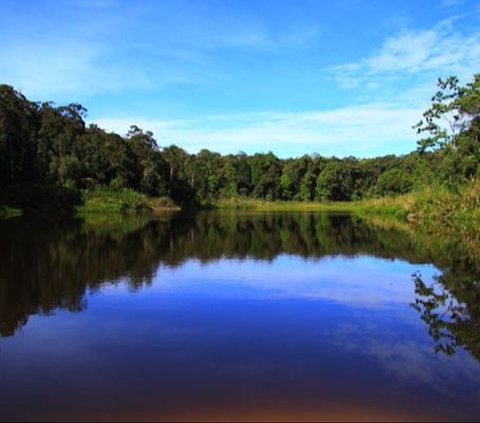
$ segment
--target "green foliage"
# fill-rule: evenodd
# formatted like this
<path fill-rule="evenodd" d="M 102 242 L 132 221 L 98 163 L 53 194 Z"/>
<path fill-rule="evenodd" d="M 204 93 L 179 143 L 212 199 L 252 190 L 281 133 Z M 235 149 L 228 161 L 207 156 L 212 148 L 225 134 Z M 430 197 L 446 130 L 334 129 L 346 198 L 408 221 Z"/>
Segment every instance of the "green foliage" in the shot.
<path fill-rule="evenodd" d="M 344 163 L 338 160 L 334 160 L 327 163 L 319 175 L 316 182 L 316 198 L 320 200 L 339 201 L 347 201 L 351 200 L 353 188 L 353 182 L 351 169 L 351 165 L 348 161 Z"/>
<path fill-rule="evenodd" d="M 388 195 L 403 194 L 411 191 L 413 181 L 410 175 L 405 171 L 401 169 L 390 169 L 380 175 L 377 181 L 377 190 L 378 194 L 383 195 Z"/>
<path fill-rule="evenodd" d="M 126 136 L 108 133 L 94 125 L 85 126 L 86 111 L 81 105 L 73 103 L 66 106 L 57 106 L 52 103 L 34 103 L 7 85 L 0 85 L 0 187 L 24 184 L 56 186 L 91 191 L 105 186 L 117 193 L 125 189 L 133 190 L 150 197 L 167 197 L 183 207 L 214 203 L 223 198 L 250 198 L 268 201 L 355 201 L 422 190 L 426 186 L 439 185 L 454 193 L 460 192 L 480 172 L 480 76 L 476 75 L 472 82 L 462 87 L 454 76 L 439 82 L 439 90 L 432 99 L 432 104 L 416 127 L 419 133 L 428 135 L 419 141 L 419 150 L 403 156 L 391 155 L 369 159 L 322 157 L 318 155 L 307 155 L 294 159 L 280 159 L 272 153 L 258 153 L 248 157 L 243 151 L 235 155 L 223 155 L 204 149 L 197 154 L 191 154 L 176 146 L 160 148 L 152 133 L 133 125 Z"/>
<path fill-rule="evenodd" d="M 418 145 L 420 152 L 429 149 L 442 148 L 448 145 L 457 146 L 458 134 L 470 131 L 473 126 L 478 125 L 478 121 L 480 117 L 480 74 L 476 74 L 472 82 L 463 87 L 459 85 L 459 81 L 457 77 L 451 76 L 444 80 L 439 79 L 437 84 L 439 88 L 437 92 L 432 98 L 432 106 L 424 112 L 423 119 L 414 126 L 418 133 L 428 133 L 428 136 L 419 140 Z"/>
<path fill-rule="evenodd" d="M 96 213 L 101 212 L 105 213 L 132 212 L 138 212 L 149 209 L 148 201 L 146 196 L 133 190 L 126 188 L 114 189 L 106 187 L 101 187 L 93 190 L 87 190 L 84 194 L 84 205 L 78 208 L 81 214 L 90 213 Z"/>
<path fill-rule="evenodd" d="M 21 210 L 7 207 L 3 206 L 0 206 L 0 219 L 7 219 L 9 218 L 21 216 L 22 214 Z"/>
<path fill-rule="evenodd" d="M 427 133 L 427 136 L 418 141 L 418 151 L 423 152 L 430 150 L 437 151 L 439 159 L 435 170 L 440 180 L 452 188 L 467 181 L 478 174 L 480 159 L 480 74 L 476 74 L 473 81 L 464 86 L 460 86 L 458 78 L 452 76 L 444 80 L 439 79 L 438 83 L 439 91 L 433 96 L 431 107 L 425 111 L 424 117 L 415 127 L 418 133 Z"/>
<path fill-rule="evenodd" d="M 180 207 L 169 197 L 156 197 L 148 199 L 148 207 L 153 211 L 176 210 L 180 210 Z"/>

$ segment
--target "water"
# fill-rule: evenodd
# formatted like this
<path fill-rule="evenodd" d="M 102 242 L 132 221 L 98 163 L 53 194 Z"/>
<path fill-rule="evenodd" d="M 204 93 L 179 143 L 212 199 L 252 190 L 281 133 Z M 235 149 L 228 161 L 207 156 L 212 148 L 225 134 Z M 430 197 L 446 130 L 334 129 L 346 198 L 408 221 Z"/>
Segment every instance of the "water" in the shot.
<path fill-rule="evenodd" d="M 37 221 L 11 220 L 0 224 L 0 420 L 173 420 L 333 420 L 403 420 L 407 419 L 476 420 L 480 415 L 480 288 L 478 283 L 480 271 L 475 243 L 449 236 L 421 235 L 369 224 L 353 216 L 306 213 L 209 213 L 190 216 L 180 214 L 154 219 L 93 219 L 52 224 Z"/>

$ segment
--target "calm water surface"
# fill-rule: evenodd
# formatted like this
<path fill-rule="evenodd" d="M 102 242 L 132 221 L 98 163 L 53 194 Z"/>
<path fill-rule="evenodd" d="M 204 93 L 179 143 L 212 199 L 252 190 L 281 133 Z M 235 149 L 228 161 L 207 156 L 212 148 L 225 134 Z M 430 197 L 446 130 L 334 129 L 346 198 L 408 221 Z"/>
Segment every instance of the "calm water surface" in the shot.
<path fill-rule="evenodd" d="M 188 216 L 180 214 L 154 219 L 93 219 L 51 224 L 18 219 L 0 223 L 0 420 L 100 420 L 104 419 L 181 420 L 236 420 L 403 419 L 478 420 L 480 414 L 480 264 L 474 242 L 443 236 L 421 235 L 373 226 L 352 216 L 303 213 L 209 213 Z"/>

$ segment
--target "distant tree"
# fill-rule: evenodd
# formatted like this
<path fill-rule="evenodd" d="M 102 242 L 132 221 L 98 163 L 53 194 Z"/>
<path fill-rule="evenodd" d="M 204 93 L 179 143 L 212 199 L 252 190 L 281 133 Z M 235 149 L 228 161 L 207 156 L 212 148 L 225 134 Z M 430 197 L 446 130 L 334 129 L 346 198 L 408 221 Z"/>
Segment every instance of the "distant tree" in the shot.
<path fill-rule="evenodd" d="M 345 166 L 339 159 L 328 161 L 320 174 L 318 175 L 316 183 L 316 197 L 318 200 L 347 201 L 351 199 L 353 184 L 350 166 Z"/>
<path fill-rule="evenodd" d="M 127 134 L 127 144 L 129 151 L 134 157 L 134 172 L 135 178 L 132 182 L 133 188 L 150 195 L 156 195 L 158 196 L 167 195 L 168 191 L 167 185 L 168 171 L 168 165 L 160 153 L 157 142 L 150 131 L 144 131 L 133 124 Z"/>
<path fill-rule="evenodd" d="M 302 179 L 309 167 L 310 160 L 309 156 L 303 156 L 297 159 L 290 159 L 285 161 L 283 166 L 282 173 L 280 180 L 281 194 L 283 199 L 288 200 L 299 199 L 300 188 L 302 181 Z"/>
<path fill-rule="evenodd" d="M 0 85 L 0 185 L 29 181 L 30 182 L 34 181 L 36 174 L 36 136 L 38 125 L 38 108 L 36 104 L 29 101 L 19 92 L 7 85 Z"/>
<path fill-rule="evenodd" d="M 439 89 L 433 97 L 431 106 L 424 112 L 423 117 L 414 127 L 418 133 L 428 133 L 427 137 L 421 138 L 418 142 L 418 149 L 423 152 L 428 149 L 433 149 L 440 148 L 450 145 L 455 148 L 457 144 L 459 134 L 478 129 L 480 117 L 480 74 L 476 74 L 472 82 L 463 87 L 459 85 L 459 79 L 455 76 L 451 76 L 445 79 L 439 79 L 437 84 Z"/>
<path fill-rule="evenodd" d="M 378 179 L 377 184 L 377 193 L 381 195 L 386 195 L 403 194 L 408 192 L 411 190 L 413 183 L 411 176 L 404 170 L 396 168 L 398 169 L 391 169 L 381 174 Z"/>
<path fill-rule="evenodd" d="M 280 198 L 280 185 L 279 181 L 281 174 L 281 164 L 278 158 L 272 153 L 270 152 L 266 154 L 256 154 L 250 158 L 250 163 L 252 171 L 252 176 L 253 194 L 255 197 L 270 200 L 275 200 Z"/>
<path fill-rule="evenodd" d="M 472 81 L 464 86 L 459 85 L 458 77 L 452 76 L 445 80 L 439 79 L 438 84 L 439 90 L 432 99 L 432 106 L 423 113 L 424 118 L 415 127 L 418 133 L 427 133 L 427 137 L 418 140 L 418 150 L 422 153 L 429 150 L 436 151 L 438 157 L 436 171 L 438 177 L 452 187 L 477 175 L 480 169 L 480 74 L 476 74 Z"/>

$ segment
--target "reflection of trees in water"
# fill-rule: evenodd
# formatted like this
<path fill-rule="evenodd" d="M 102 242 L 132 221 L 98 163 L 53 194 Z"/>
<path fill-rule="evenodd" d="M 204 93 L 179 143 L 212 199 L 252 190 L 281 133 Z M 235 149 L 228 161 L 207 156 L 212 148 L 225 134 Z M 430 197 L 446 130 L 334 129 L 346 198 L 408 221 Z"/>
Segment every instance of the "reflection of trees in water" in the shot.
<path fill-rule="evenodd" d="M 459 345 L 464 346 L 478 357 L 478 318 L 479 296 L 477 260 L 472 255 L 472 248 L 452 237 L 413 235 L 406 232 L 382 229 L 348 215 L 332 215 L 313 213 L 218 213 L 206 212 L 192 216 L 179 214 L 160 220 L 125 219 L 115 222 L 75 221 L 43 226 L 36 222 L 17 220 L 0 223 L 0 333 L 4 336 L 11 335 L 26 322 L 30 314 L 51 312 L 57 307 L 79 312 L 85 308 L 85 291 L 98 289 L 104 282 L 114 283 L 123 280 L 134 290 L 150 283 L 159 264 L 176 266 L 193 257 L 205 262 L 223 257 L 245 258 L 249 257 L 270 260 L 283 253 L 294 254 L 307 258 L 341 254 L 350 256 L 365 254 L 386 258 L 401 258 L 413 263 L 430 262 L 443 271 L 437 283 L 447 294 L 430 290 L 419 277 L 415 279 L 418 298 L 416 306 L 431 329 L 432 336 L 437 337 L 447 352 Z M 450 308 L 450 315 L 459 317 L 454 325 L 432 314 L 431 302 L 447 309 L 450 299 L 457 299 L 464 309 Z M 455 342 L 448 342 L 447 335 L 455 337 Z"/>
<path fill-rule="evenodd" d="M 420 313 L 422 320 L 426 323 L 429 333 L 436 343 L 435 350 L 452 356 L 458 348 L 463 348 L 470 352 L 476 359 L 480 360 L 480 284 L 478 279 L 465 279 L 464 274 L 457 275 L 446 271 L 443 275 L 436 277 L 434 283 L 426 284 L 419 273 L 414 273 L 413 278 L 417 297 L 412 307 Z"/>

